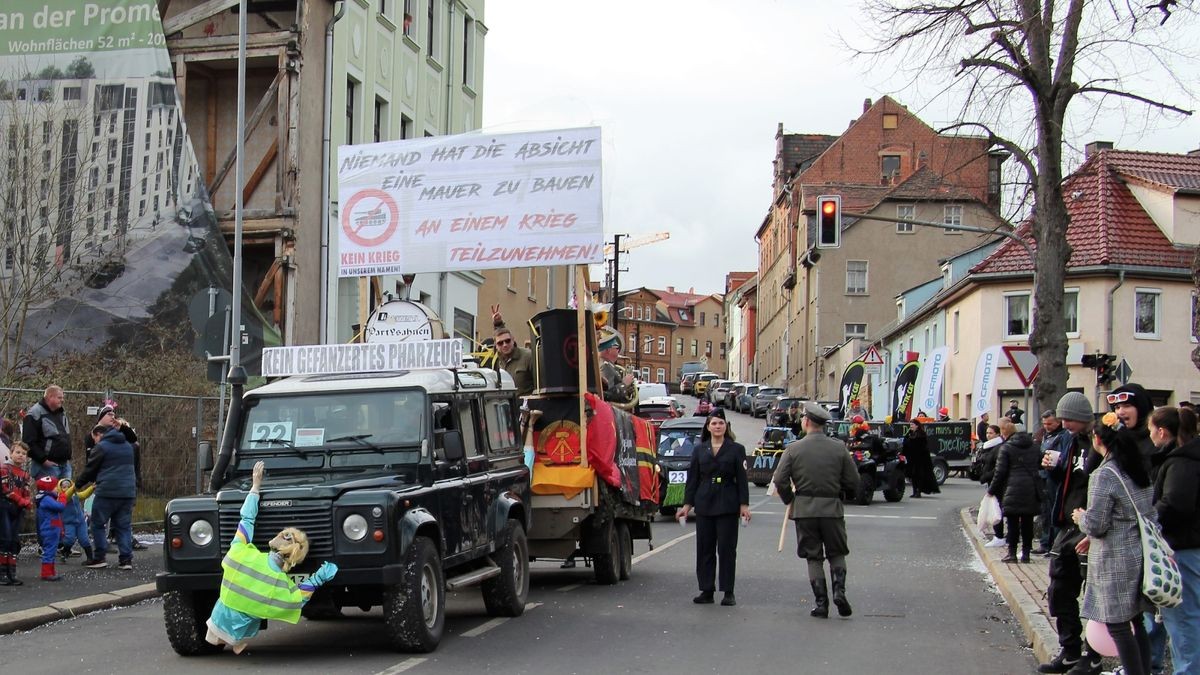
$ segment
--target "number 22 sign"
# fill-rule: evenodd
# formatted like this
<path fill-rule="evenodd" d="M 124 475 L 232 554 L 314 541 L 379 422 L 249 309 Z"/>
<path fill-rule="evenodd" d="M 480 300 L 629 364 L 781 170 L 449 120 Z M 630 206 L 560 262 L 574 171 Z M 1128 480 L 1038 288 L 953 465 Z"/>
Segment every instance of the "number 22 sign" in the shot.
<path fill-rule="evenodd" d="M 279 441 L 285 441 L 289 443 L 292 441 L 292 423 L 289 421 L 279 421 L 281 422 L 258 423 L 251 424 L 251 443 L 255 445 L 267 446 Z"/>

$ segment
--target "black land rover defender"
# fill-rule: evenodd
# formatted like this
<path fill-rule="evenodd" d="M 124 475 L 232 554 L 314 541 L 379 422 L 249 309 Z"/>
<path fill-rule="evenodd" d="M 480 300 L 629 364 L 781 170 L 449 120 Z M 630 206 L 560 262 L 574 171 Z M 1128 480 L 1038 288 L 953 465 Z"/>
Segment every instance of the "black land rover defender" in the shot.
<path fill-rule="evenodd" d="M 327 559 L 338 565 L 338 575 L 318 590 L 303 612 L 309 618 L 337 616 L 341 608 L 382 606 L 386 636 L 393 648 L 424 653 L 436 649 L 443 633 L 445 591 L 479 583 L 489 615 L 516 616 L 523 612 L 528 592 L 530 473 L 523 460 L 518 423 L 518 400 L 511 376 L 491 370 L 468 368 L 385 373 L 289 377 L 248 392 L 231 413 L 227 435 L 211 481 L 214 493 L 172 500 L 165 509 L 165 571 L 157 577 L 157 587 L 164 595 L 164 616 L 170 644 L 182 656 L 220 651 L 205 641 L 206 622 L 217 599 L 222 577 L 221 562 L 236 531 L 255 462 L 267 464 L 253 543 L 261 549 L 282 527 L 295 526 L 307 532 L 311 551 L 294 576 L 307 576 Z"/>

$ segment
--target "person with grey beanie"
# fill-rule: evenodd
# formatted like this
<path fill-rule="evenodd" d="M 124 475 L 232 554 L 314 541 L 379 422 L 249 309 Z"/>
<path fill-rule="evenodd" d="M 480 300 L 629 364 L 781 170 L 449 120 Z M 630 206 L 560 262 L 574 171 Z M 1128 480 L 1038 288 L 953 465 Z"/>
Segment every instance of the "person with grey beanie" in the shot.
<path fill-rule="evenodd" d="M 1060 398 L 1054 413 L 1072 437 L 1056 457 L 1052 452 L 1043 456 L 1042 466 L 1057 486 L 1052 498 L 1051 522 L 1058 530 L 1050 550 L 1049 583 L 1047 591 L 1049 614 L 1054 617 L 1061 652 L 1049 663 L 1039 664 L 1040 673 L 1074 673 L 1097 674 L 1101 672 L 1101 657 L 1080 637 L 1083 631 L 1079 602 L 1084 578 L 1081 557 L 1087 551 L 1087 539 L 1070 517 L 1074 509 L 1087 506 L 1088 475 L 1098 466 L 1102 458 L 1091 449 L 1090 430 L 1094 421 L 1093 408 L 1086 396 L 1078 392 L 1069 392 Z"/>

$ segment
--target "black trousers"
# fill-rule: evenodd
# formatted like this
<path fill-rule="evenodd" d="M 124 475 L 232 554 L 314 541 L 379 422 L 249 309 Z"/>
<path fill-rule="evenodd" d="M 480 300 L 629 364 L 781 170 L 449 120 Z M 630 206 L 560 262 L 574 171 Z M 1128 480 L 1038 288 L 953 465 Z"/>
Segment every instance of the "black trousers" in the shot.
<path fill-rule="evenodd" d="M 1018 545 L 1018 534 L 1021 541 L 1021 552 L 1031 552 L 1034 526 L 1034 515 L 1006 515 L 1008 535 L 1007 542 L 1009 552 L 1016 552 Z"/>
<path fill-rule="evenodd" d="M 1079 599 L 1084 580 L 1084 574 L 1079 557 L 1071 546 L 1058 546 L 1059 554 L 1051 558 L 1049 565 L 1049 583 L 1047 591 L 1049 614 L 1055 618 L 1059 644 L 1062 651 L 1072 656 L 1081 654 L 1083 625 L 1079 614 L 1080 610 Z"/>
<path fill-rule="evenodd" d="M 733 592 L 736 568 L 736 550 L 738 539 L 738 513 L 713 516 L 696 516 L 696 574 L 700 591 L 711 592 L 716 590 L 714 582 L 719 567 L 719 589 L 723 592 Z"/>

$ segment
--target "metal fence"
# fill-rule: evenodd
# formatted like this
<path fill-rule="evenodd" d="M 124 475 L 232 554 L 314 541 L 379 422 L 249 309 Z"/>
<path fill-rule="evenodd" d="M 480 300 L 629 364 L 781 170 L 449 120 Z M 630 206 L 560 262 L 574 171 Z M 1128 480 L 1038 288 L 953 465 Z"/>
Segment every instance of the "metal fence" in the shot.
<path fill-rule="evenodd" d="M 200 487 L 197 481 L 197 447 L 200 442 L 207 441 L 216 446 L 219 403 L 217 397 L 202 397 L 114 391 L 68 391 L 64 403 L 70 424 L 73 472 L 78 475 L 84 467 L 84 440 L 96 422 L 96 413 L 107 399 L 115 402 L 118 417 L 123 418 L 136 430 L 140 449 L 140 471 L 139 506 L 157 504 L 173 498 L 198 492 Z M 16 401 L 15 406 L 24 409 L 38 402 L 43 394 L 43 390 L 0 388 L 0 400 Z M 139 507 L 140 516 L 149 516 Z M 161 517 L 160 509 L 155 517 Z"/>

